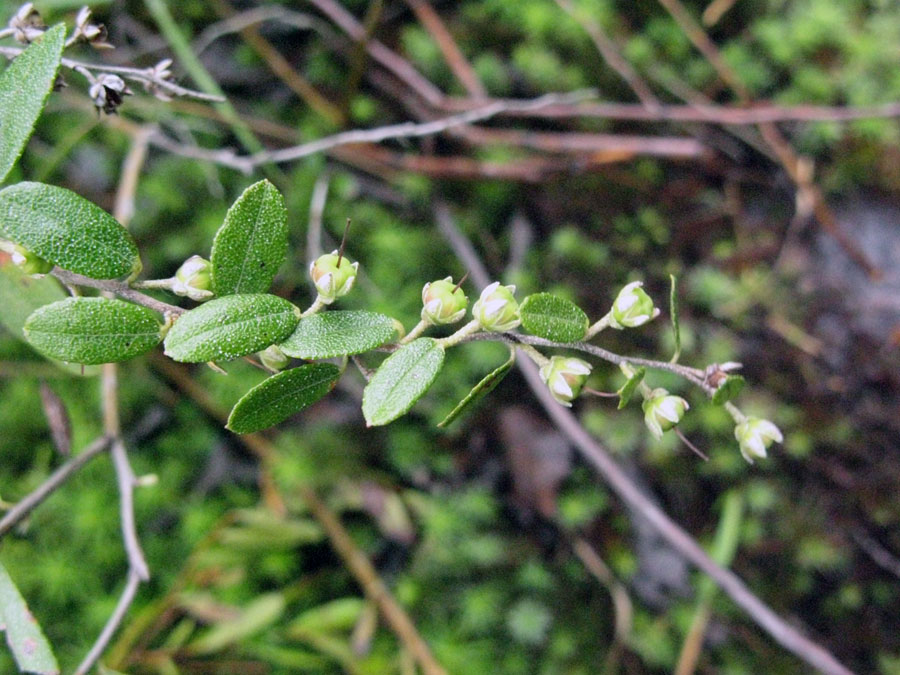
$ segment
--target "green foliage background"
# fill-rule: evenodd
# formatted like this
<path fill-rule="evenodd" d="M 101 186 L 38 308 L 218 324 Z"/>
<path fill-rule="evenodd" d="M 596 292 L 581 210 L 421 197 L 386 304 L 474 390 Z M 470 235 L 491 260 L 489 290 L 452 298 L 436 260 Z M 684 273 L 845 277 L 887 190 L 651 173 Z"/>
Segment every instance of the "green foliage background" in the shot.
<path fill-rule="evenodd" d="M 712 539 L 724 494 L 739 491 L 747 504 L 733 568 L 779 613 L 795 619 L 858 672 L 900 673 L 900 584 L 859 543 L 863 534 L 900 553 L 897 343 L 888 326 L 832 359 L 824 320 L 840 316 L 848 335 L 862 307 L 849 307 L 808 268 L 776 264 L 793 214 L 793 192 L 772 161 L 711 126 L 698 132 L 725 156 L 707 164 L 637 159 L 592 172 L 573 170 L 532 185 L 485 178 L 450 180 L 399 171 L 375 176 L 360 162 L 316 156 L 281 168 L 277 181 L 287 201 L 291 248 L 274 290 L 304 307 L 312 298 L 306 276 L 306 228 L 312 187 L 325 170 L 332 176 L 324 220 L 329 249 L 352 218 L 349 253 L 365 274 L 341 308 L 387 312 L 411 327 L 418 318 L 422 283 L 464 271 L 435 230 L 432 201 L 442 197 L 494 273 L 526 294 L 544 289 L 565 296 L 599 318 L 624 282 L 640 277 L 663 307 L 670 272 L 681 277 L 683 363 L 744 362 L 748 385 L 741 404 L 785 429 L 787 441 L 766 460 L 749 467 L 737 452 L 728 415 L 663 375 L 648 376 L 692 401 L 682 428 L 711 458 L 704 463 L 669 436 L 653 443 L 635 405 L 621 412 L 605 399 L 586 399 L 576 407 L 583 421 L 678 521 L 705 543 Z M 298 486 L 313 486 L 339 514 L 450 673 L 592 673 L 600 671 L 612 642 L 614 615 L 609 595 L 571 552 L 576 536 L 587 538 L 633 593 L 634 626 L 621 664 L 627 672 L 671 672 L 694 611 L 695 573 L 653 603 L 635 589 L 646 570 L 640 528 L 585 464 L 575 459 L 551 493 L 552 519 L 516 483 L 502 414 L 524 409 L 541 433 L 550 434 L 513 373 L 474 414 L 444 432 L 434 427 L 479 379 L 505 360 L 504 347 L 474 344 L 448 353 L 444 372 L 413 414 L 385 428 L 365 429 L 359 409 L 359 380 L 279 428 L 271 437 L 281 453 L 273 473 L 290 515 L 276 520 L 261 506 L 256 459 L 149 357 L 121 365 L 122 419 L 136 472 L 158 476 L 157 484 L 137 491 L 137 520 L 152 574 L 105 662 L 126 672 L 405 673 L 395 635 L 379 623 L 364 655 L 353 651 L 352 633 L 365 610 L 358 588 L 299 499 Z M 757 99 L 786 104 L 868 105 L 900 100 L 900 10 L 895 3 L 860 0 L 744 0 L 709 32 Z M 3 541 L 0 556 L 44 628 L 67 672 L 82 658 L 115 605 L 127 565 L 121 546 L 112 466 L 96 459 Z M 549 0 L 433 2 L 491 95 L 524 97 L 596 86 L 604 99 L 630 101 L 629 91 L 601 61 L 583 28 Z M 0 497 L 13 502 L 35 488 L 58 463 L 40 408 L 39 382 L 49 382 L 71 414 L 75 449 L 100 434 L 98 383 L 49 365 L 7 331 L 0 339 Z M 153 151 L 141 176 L 132 224 L 148 278 L 168 277 L 190 254 L 205 254 L 230 202 L 256 178 Z M 68 187 L 110 211 L 128 138 L 117 126 L 98 119 L 73 73 L 68 91 L 54 95 L 22 160 L 9 180 L 41 180 Z M 900 184 L 897 121 L 878 119 L 783 125 L 797 151 L 814 159 L 819 183 L 833 204 L 895 205 Z M 600 22 L 665 101 L 677 101 L 668 90 L 688 86 L 723 104 L 733 100 L 709 65 L 655 1 L 578 0 L 578 10 Z M 296 143 L 340 130 L 294 97 L 240 38 L 225 38 L 203 57 L 244 117 L 276 122 Z M 325 96 L 346 105 L 348 128 L 408 120 L 409 112 L 364 77 L 359 88 L 347 88 L 353 46 L 276 26 L 263 31 Z M 713 623 L 700 665 L 708 673 L 798 672 L 800 666 L 723 598 L 715 597 Z M 464 95 L 433 41 L 401 1 L 385 2 L 375 33 L 450 95 Z M 208 147 L 239 145 L 226 126 L 194 112 L 185 100 L 164 104 L 139 93 L 122 107 L 122 118 L 186 132 Z M 97 7 L 123 57 L 149 64 L 169 53 L 141 2 L 108 2 Z M 224 377 L 200 366 L 184 372 L 224 410 L 265 375 L 237 361 Z M 519 147 L 477 147 L 444 138 L 389 146 L 398 151 L 514 163 L 525 157 Z M 662 320 L 642 330 L 603 337 L 603 344 L 623 352 L 662 356 L 672 351 L 670 330 Z M 615 133 L 685 133 L 694 127 L 587 120 L 547 128 Z M 194 36 L 219 18 L 216 2 L 169 3 L 183 31 Z M 514 241 L 510 222 L 517 213 L 528 218 L 535 238 L 516 267 L 504 268 Z M 51 20 L 69 18 L 80 3 L 36 2 Z M 614 391 L 623 381 L 612 368 L 597 367 L 591 385 Z M 823 250 L 813 226 L 800 233 L 808 250 Z M 827 345 L 815 356 L 800 348 L 805 335 Z M 342 4 L 361 18 L 371 3 L 347 0 Z M 308 4 L 284 2 L 289 8 L 312 14 Z M 698 16 L 706 3 L 686 4 Z"/>

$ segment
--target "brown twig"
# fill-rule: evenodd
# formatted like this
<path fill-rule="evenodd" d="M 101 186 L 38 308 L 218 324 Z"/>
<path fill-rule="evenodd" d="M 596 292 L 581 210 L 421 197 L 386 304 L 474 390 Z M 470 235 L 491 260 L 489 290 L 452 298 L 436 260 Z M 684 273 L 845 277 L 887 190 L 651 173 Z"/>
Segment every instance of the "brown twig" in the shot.
<path fill-rule="evenodd" d="M 487 97 L 486 89 L 438 14 L 427 0 L 405 0 L 419 21 L 433 37 L 450 69 L 469 94 L 474 99 L 483 99 Z"/>
<path fill-rule="evenodd" d="M 838 662 L 830 652 L 805 636 L 778 615 L 752 592 L 737 575 L 717 564 L 690 535 L 673 521 L 635 485 L 608 453 L 581 425 L 569 409 L 559 405 L 539 375 L 537 367 L 528 359 L 520 359 L 517 364 L 537 399 L 560 430 L 577 448 L 617 495 L 631 508 L 641 514 L 670 545 L 707 575 L 740 607 L 779 644 L 812 666 L 830 675 L 852 675 L 851 671 Z M 457 228 L 451 218 L 438 218 L 439 229 L 470 272 L 476 284 L 483 287 L 490 282 L 490 276 L 468 240 Z"/>

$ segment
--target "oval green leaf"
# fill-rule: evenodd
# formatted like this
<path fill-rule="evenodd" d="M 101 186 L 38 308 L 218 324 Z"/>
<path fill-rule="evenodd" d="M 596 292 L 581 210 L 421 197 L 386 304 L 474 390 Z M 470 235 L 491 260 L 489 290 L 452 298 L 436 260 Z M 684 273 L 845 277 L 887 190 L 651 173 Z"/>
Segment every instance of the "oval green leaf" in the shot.
<path fill-rule="evenodd" d="M 276 296 L 267 294 L 242 294 L 216 298 L 180 316 L 167 334 L 165 341 L 165 353 L 174 360 L 184 362 L 203 362 L 233 359 L 262 350 L 285 339 L 296 327 L 299 318 L 300 310 L 288 301 Z"/>
<path fill-rule="evenodd" d="M 245 394 L 232 409 L 226 427 L 237 433 L 250 433 L 276 425 L 325 396 L 332 390 L 340 375 L 340 371 L 335 365 L 324 363 L 317 363 L 302 366 L 281 372 L 265 380 Z"/>
<path fill-rule="evenodd" d="M 575 304 L 563 298 L 547 293 L 539 293 L 528 296 L 520 307 L 520 315 L 522 322 L 522 328 L 529 333 L 550 340 L 558 342 L 577 342 L 585 337 L 589 324 L 588 316 Z"/>
<path fill-rule="evenodd" d="M 27 340 L 33 347 L 46 356 L 63 361 L 88 365 L 124 361 L 149 351 L 162 340 L 161 326 L 154 312 L 145 307 L 115 299 L 100 297 L 73 297 L 39 308 L 25 321 L 24 332 Z"/>
<path fill-rule="evenodd" d="M 626 407 L 644 377 L 646 372 L 645 368 L 639 367 L 634 373 L 617 392 L 620 399 L 618 405 L 618 409 L 622 409 Z"/>
<path fill-rule="evenodd" d="M 247 293 L 264 293 L 269 289 L 278 269 L 285 259 L 288 244 L 287 215 L 283 196 L 269 181 L 263 180 L 248 187 L 227 212 L 224 222 L 215 236 L 211 254 L 211 276 L 214 293 L 218 296 Z"/>
<path fill-rule="evenodd" d="M 362 410 L 368 426 L 378 426 L 387 424 L 406 413 L 412 406 L 430 387 L 441 368 L 444 358 L 444 349 L 434 338 L 420 338 L 402 347 L 383 362 L 366 386 L 363 395 Z"/>
<path fill-rule="evenodd" d="M 105 211 L 70 190 L 40 183 L 22 182 L 3 189 L 0 193 L 0 236 L 18 243 L 42 258 L 67 270 L 97 279 L 114 279 L 140 271 L 141 265 L 136 244 L 126 229 Z"/>
<path fill-rule="evenodd" d="M 385 315 L 368 311 L 325 311 L 302 318 L 291 336 L 279 346 L 286 355 L 307 360 L 315 360 L 357 354 L 373 349 L 396 338 L 396 330 L 393 319 Z"/>
<path fill-rule="evenodd" d="M 712 403 L 716 405 L 722 405 L 727 402 L 732 400 L 738 396 L 745 384 L 745 378 L 739 375 L 728 375 L 715 391 L 712 397 Z"/>
<path fill-rule="evenodd" d="M 23 151 L 54 84 L 65 40 L 65 25 L 59 24 L 49 29 L 16 58 L 0 76 L 0 160 L 0 184 L 5 179 Z"/>
<path fill-rule="evenodd" d="M 35 673 L 42 675 L 58 675 L 60 670 L 50 645 L 36 620 L 28 608 L 23 598 L 5 568 L 0 563 L 0 622 L 6 632 L 6 638 L 20 672 Z"/>
<path fill-rule="evenodd" d="M 515 350 L 510 348 L 510 354 L 507 361 L 483 378 L 455 407 L 437 426 L 443 428 L 448 426 L 477 403 L 488 394 L 493 391 L 511 370 L 515 362 Z"/>

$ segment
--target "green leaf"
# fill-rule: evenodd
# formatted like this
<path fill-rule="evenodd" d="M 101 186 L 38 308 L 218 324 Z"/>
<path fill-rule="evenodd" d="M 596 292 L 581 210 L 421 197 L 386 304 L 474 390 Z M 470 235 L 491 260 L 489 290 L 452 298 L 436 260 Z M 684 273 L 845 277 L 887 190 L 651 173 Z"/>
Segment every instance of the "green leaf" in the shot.
<path fill-rule="evenodd" d="M 444 348 L 434 338 L 419 338 L 405 345 L 395 352 L 383 362 L 366 386 L 363 395 L 362 410 L 368 426 L 379 426 L 389 423 L 407 412 L 412 406 L 430 387 L 441 368 L 444 358 Z"/>
<path fill-rule="evenodd" d="M 719 386 L 714 393 L 712 397 L 712 403 L 716 405 L 722 405 L 728 401 L 732 400 L 738 396 L 745 384 L 745 379 L 739 375 L 728 375 L 725 379 Z"/>
<path fill-rule="evenodd" d="M 216 298 L 180 316 L 167 334 L 165 341 L 165 353 L 176 361 L 189 362 L 202 362 L 233 359 L 262 350 L 285 339 L 295 329 L 299 319 L 300 310 L 288 301 L 274 295 L 262 294 L 242 294 Z"/>
<path fill-rule="evenodd" d="M 333 633 L 352 630 L 366 606 L 366 602 L 363 598 L 355 597 L 346 597 L 333 600 L 304 611 L 286 627 L 288 635 L 296 631 L 323 632 L 329 632 Z"/>
<path fill-rule="evenodd" d="M 6 633 L 7 642 L 21 672 L 38 673 L 44 675 L 55 675 L 60 672 L 56 659 L 48 642 L 41 629 L 5 568 L 0 563 L 0 620 Z"/>
<path fill-rule="evenodd" d="M 670 296 L 670 318 L 674 334 L 675 350 L 670 362 L 677 363 L 681 353 L 681 344 L 680 329 L 678 313 L 677 290 L 677 284 L 676 277 L 670 274 L 671 285 Z"/>
<path fill-rule="evenodd" d="M 284 596 L 280 593 L 273 592 L 260 595 L 251 602 L 242 610 L 237 618 L 225 620 L 216 624 L 202 636 L 186 647 L 187 651 L 194 654 L 210 654 L 220 651 L 230 645 L 260 632 L 277 622 L 284 612 L 286 603 Z"/>
<path fill-rule="evenodd" d="M 642 367 L 637 369 L 621 388 L 616 392 L 620 398 L 618 409 L 622 409 L 627 406 L 634 393 L 644 377 L 646 369 Z"/>
<path fill-rule="evenodd" d="M 73 297 L 39 308 L 25 321 L 24 332 L 27 340 L 33 347 L 46 356 L 68 362 L 88 365 L 124 361 L 149 351 L 162 340 L 161 326 L 155 313 L 148 308 L 120 300 L 101 297 Z"/>
<path fill-rule="evenodd" d="M 515 350 L 510 348 L 510 354 L 507 361 L 483 378 L 454 408 L 437 426 L 443 428 L 448 426 L 460 416 L 496 388 L 513 367 L 515 360 Z"/>
<path fill-rule="evenodd" d="M 237 433 L 250 433 L 276 425 L 325 396 L 332 390 L 340 375 L 340 370 L 332 364 L 318 363 L 306 365 L 281 372 L 265 380 L 250 390 L 240 399 L 231 412 L 226 427 Z"/>
<path fill-rule="evenodd" d="M 287 356 L 309 360 L 315 360 L 361 353 L 372 349 L 396 338 L 396 329 L 393 319 L 385 315 L 367 311 L 325 311 L 302 318 L 296 329 L 287 340 L 278 345 Z"/>
<path fill-rule="evenodd" d="M 22 153 L 53 86 L 61 58 L 66 32 L 64 24 L 59 24 L 49 29 L 18 56 L 0 76 L 0 164 L 0 184 L 5 179 Z"/>
<path fill-rule="evenodd" d="M 527 297 L 520 307 L 520 315 L 523 329 L 534 335 L 558 342 L 576 342 L 584 338 L 589 325 L 588 317 L 577 305 L 563 298 L 547 293 L 537 293 Z"/>
<path fill-rule="evenodd" d="M 137 272 L 141 266 L 136 244 L 126 229 L 104 210 L 69 190 L 40 183 L 22 182 L 0 190 L 0 236 L 14 241 L 42 258 L 67 270 L 97 279 L 113 279 Z"/>
<path fill-rule="evenodd" d="M 211 276 L 214 293 L 218 296 L 247 293 L 264 293 L 269 289 L 278 269 L 285 259 L 287 248 L 287 213 L 282 195 L 269 181 L 263 180 L 248 187 L 227 212 L 224 222 L 215 236 L 211 254 Z"/>

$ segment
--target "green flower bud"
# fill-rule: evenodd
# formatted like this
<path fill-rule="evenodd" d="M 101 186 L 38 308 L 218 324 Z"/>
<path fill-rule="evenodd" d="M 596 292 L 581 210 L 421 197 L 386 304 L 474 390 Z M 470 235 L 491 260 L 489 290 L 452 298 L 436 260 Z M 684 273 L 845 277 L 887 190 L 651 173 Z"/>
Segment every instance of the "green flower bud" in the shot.
<path fill-rule="evenodd" d="M 258 353 L 261 363 L 271 370 L 279 371 L 286 367 L 290 361 L 289 357 L 282 351 L 278 345 L 272 345 L 263 351 Z"/>
<path fill-rule="evenodd" d="M 214 295 L 211 290 L 210 262 L 198 255 L 193 255 L 180 266 L 172 280 L 171 287 L 172 292 L 180 296 L 184 296 L 196 301 L 201 301 L 209 299 Z"/>
<path fill-rule="evenodd" d="M 478 301 L 473 305 L 472 312 L 473 316 L 485 330 L 497 332 L 508 331 L 518 326 L 521 322 L 518 305 L 514 297 L 515 285 L 501 286 L 499 282 L 493 282 L 482 291 Z"/>
<path fill-rule="evenodd" d="M 442 280 L 426 283 L 423 288 L 422 295 L 423 308 L 421 314 L 422 319 L 436 325 L 440 325 L 456 323 L 464 317 L 468 304 L 468 299 L 464 292 L 453 283 L 452 278 L 448 276 Z"/>
<path fill-rule="evenodd" d="M 571 408 L 571 403 L 580 393 L 592 368 L 591 364 L 575 357 L 552 356 L 550 361 L 540 368 L 540 376 L 547 385 L 554 399 L 563 405 Z"/>
<path fill-rule="evenodd" d="M 643 325 L 659 315 L 660 310 L 654 307 L 653 301 L 642 288 L 642 282 L 636 281 L 626 285 L 619 293 L 610 312 L 610 325 L 615 329 L 633 328 Z"/>
<path fill-rule="evenodd" d="M 334 300 L 347 294 L 353 288 L 359 264 L 358 262 L 351 263 L 346 257 L 341 257 L 338 265 L 339 256 L 337 249 L 330 254 L 322 255 L 310 265 L 310 275 L 317 290 L 319 300 L 325 304 L 331 304 Z"/>
<path fill-rule="evenodd" d="M 27 275 L 42 275 L 48 273 L 52 270 L 54 265 L 25 248 L 17 244 L 12 244 L 6 248 L 10 255 L 11 261 Z"/>
<path fill-rule="evenodd" d="M 644 412 L 646 425 L 655 438 L 660 439 L 665 432 L 676 426 L 690 406 L 687 401 L 679 396 L 671 395 L 664 388 L 657 388 L 652 391 L 642 404 Z"/>
<path fill-rule="evenodd" d="M 741 454 L 747 462 L 753 463 L 753 457 L 765 458 L 767 454 L 767 448 L 774 442 L 782 443 L 783 435 L 776 425 L 767 420 L 754 417 L 749 417 L 735 427 L 735 437 L 739 443 Z"/>

